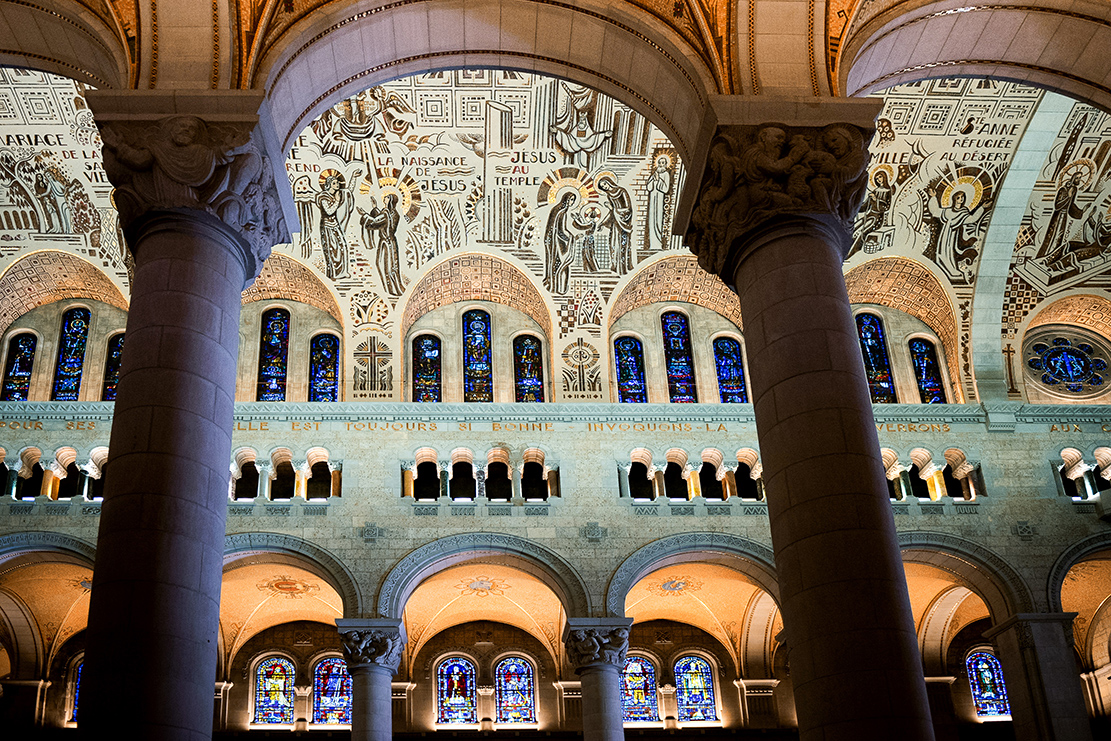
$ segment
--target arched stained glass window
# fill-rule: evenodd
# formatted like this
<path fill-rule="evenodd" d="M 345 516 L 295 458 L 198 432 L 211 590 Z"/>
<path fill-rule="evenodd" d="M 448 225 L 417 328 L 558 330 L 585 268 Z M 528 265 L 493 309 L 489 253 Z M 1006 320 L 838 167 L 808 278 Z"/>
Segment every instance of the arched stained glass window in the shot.
<path fill-rule="evenodd" d="M 125 335 L 122 332 L 111 337 L 108 342 L 106 356 L 102 400 L 107 401 L 115 400 L 117 387 L 119 379 Z"/>
<path fill-rule="evenodd" d="M 475 681 L 476 673 L 474 664 L 462 657 L 453 657 L 442 662 L 437 669 L 437 724 L 474 724 L 478 722 L 477 715 L 476 692 Z"/>
<path fill-rule="evenodd" d="M 290 313 L 283 309 L 270 309 L 262 315 L 260 338 L 259 365 L 257 384 L 257 401 L 285 401 L 288 360 L 288 348 L 290 324 Z"/>
<path fill-rule="evenodd" d="M 914 338 L 909 341 L 909 345 L 921 402 L 926 404 L 937 403 L 946 403 L 945 389 L 940 370 L 935 345 L 931 342 L 921 338 Z"/>
<path fill-rule="evenodd" d="M 856 321 L 866 374 L 873 403 L 896 403 L 897 399 L 882 322 L 878 316 L 868 313 L 857 314 Z"/>
<path fill-rule="evenodd" d="M 2 392 L 0 392 L 0 401 L 24 401 L 28 399 L 30 383 L 37 343 L 37 338 L 32 333 L 25 333 L 14 336 L 10 341 L 9 345 Z"/>
<path fill-rule="evenodd" d="M 622 674 L 622 702 L 624 722 L 659 722 L 655 668 L 647 659 L 636 656 L 628 656 Z"/>
<path fill-rule="evenodd" d="M 739 341 L 730 337 L 719 337 L 713 341 L 716 369 L 718 378 L 721 403 L 747 403 L 747 393 L 744 375 L 744 369 L 742 349 Z"/>
<path fill-rule="evenodd" d="M 678 709 L 678 718 L 679 722 L 702 721 L 717 721 L 717 710 L 714 692 L 714 681 L 712 668 L 706 660 L 696 656 L 688 656 L 677 661 L 674 668 L 676 687 L 676 697 Z"/>
<path fill-rule="evenodd" d="M 312 338 L 310 346 L 309 393 L 308 401 L 313 402 L 339 402 L 339 339 L 333 334 L 319 334 Z"/>
<path fill-rule="evenodd" d="M 432 335 L 420 335 L 413 340 L 413 381 L 412 400 L 418 402 L 440 402 L 442 373 L 441 368 L 441 343 L 439 338 Z"/>
<path fill-rule="evenodd" d="M 664 342 L 665 360 L 670 400 L 674 403 L 693 403 L 698 401 L 688 319 L 686 315 L 673 311 L 664 313 L 661 318 Z"/>
<path fill-rule="evenodd" d="M 1001 664 L 995 656 L 985 651 L 975 651 L 966 658 L 966 667 L 977 716 L 1010 716 L 1010 711 Z"/>
<path fill-rule="evenodd" d="M 313 708 L 312 723 L 317 724 L 351 724 L 351 697 L 352 681 L 347 669 L 346 662 L 338 656 L 322 659 L 316 666 L 313 675 Z"/>
<path fill-rule="evenodd" d="M 510 657 L 499 662 L 495 669 L 495 689 L 496 723 L 536 723 L 534 676 L 532 665 L 522 658 Z"/>
<path fill-rule="evenodd" d="M 73 308 L 63 314 L 58 356 L 51 401 L 73 401 L 78 400 L 91 315 L 89 310 L 84 308 Z"/>
<path fill-rule="evenodd" d="M 78 713 L 83 663 L 83 661 L 77 665 L 74 681 L 74 690 L 70 721 L 76 723 L 78 720 Z"/>
<path fill-rule="evenodd" d="M 491 334 L 490 316 L 487 312 L 475 309 L 465 312 L 463 316 L 463 368 L 464 402 L 493 402 L 493 392 Z"/>
<path fill-rule="evenodd" d="M 279 657 L 271 657 L 261 662 L 255 670 L 255 691 L 253 724 L 292 724 L 294 720 L 294 688 L 295 670 L 293 665 L 289 660 Z"/>
<path fill-rule="evenodd" d="M 530 335 L 521 335 L 514 339 L 513 344 L 516 398 L 516 402 L 544 402 L 543 363 L 542 342 L 537 338 Z"/>
<path fill-rule="evenodd" d="M 621 337 L 614 341 L 615 360 L 617 373 L 618 395 L 620 403 L 648 403 L 642 343 L 634 337 Z"/>

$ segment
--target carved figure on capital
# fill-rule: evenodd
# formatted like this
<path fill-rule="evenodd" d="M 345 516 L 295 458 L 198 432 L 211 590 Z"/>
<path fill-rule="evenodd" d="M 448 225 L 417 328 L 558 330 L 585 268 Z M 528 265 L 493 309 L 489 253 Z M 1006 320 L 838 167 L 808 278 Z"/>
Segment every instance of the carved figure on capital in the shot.
<path fill-rule="evenodd" d="M 703 268 L 716 274 L 721 273 L 734 240 L 769 219 L 782 214 L 813 214 L 832 218 L 843 225 L 848 235 L 866 188 L 867 137 L 860 128 L 849 124 L 835 124 L 822 128 L 803 128 L 767 124 L 760 126 L 730 126 L 720 128 L 711 146 L 707 165 L 687 234 L 687 241 Z"/>
<path fill-rule="evenodd" d="M 361 665 L 376 664 L 396 672 L 404 645 L 398 632 L 394 631 L 372 629 L 370 630 L 349 630 L 341 632 L 345 660 L 351 669 Z"/>
<path fill-rule="evenodd" d="M 622 667 L 627 652 L 629 632 L 625 627 L 596 629 L 595 628 L 575 629 L 569 632 L 566 642 L 568 657 L 574 667 L 579 667 L 602 663 Z"/>
<path fill-rule="evenodd" d="M 288 238 L 272 175 L 266 158 L 245 125 L 208 123 L 194 116 L 171 116 L 155 122 L 109 122 L 102 125 L 101 136 L 104 143 L 104 168 L 115 189 L 113 199 L 125 228 L 151 209 L 198 209 L 212 214 L 239 232 L 260 258 L 259 263 L 267 256 L 272 245 Z"/>

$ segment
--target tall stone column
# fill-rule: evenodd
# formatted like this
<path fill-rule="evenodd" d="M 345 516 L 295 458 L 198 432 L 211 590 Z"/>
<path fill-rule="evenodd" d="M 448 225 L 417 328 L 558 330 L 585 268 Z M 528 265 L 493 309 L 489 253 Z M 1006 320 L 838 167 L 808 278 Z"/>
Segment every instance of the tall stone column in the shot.
<path fill-rule="evenodd" d="M 1073 649 L 1072 622 L 1077 613 L 1026 614 L 1020 613 L 1009 617 L 984 633 L 984 637 L 992 641 L 1002 665 L 1016 740 L 1021 741 L 1085 741 L 1092 739 L 1090 723 L 1083 696 L 1079 667 Z"/>
<path fill-rule="evenodd" d="M 628 647 L 629 630 L 633 622 L 632 618 L 568 618 L 563 635 L 568 660 L 581 679 L 582 713 L 584 741 L 621 741 L 624 737 L 621 691 L 621 676 Z"/>
<path fill-rule="evenodd" d="M 405 629 L 401 619 L 337 619 L 336 623 L 343 644 L 345 660 L 352 679 L 352 710 L 351 741 L 391 741 L 393 729 L 392 696 L 392 679 L 397 670 L 406 641 Z"/>
<path fill-rule="evenodd" d="M 718 127 L 707 148 L 708 158 L 686 236 L 702 267 L 735 287 L 740 297 L 755 413 L 801 740 L 870 739 L 933 739 L 923 674 L 859 344 L 841 266 L 850 243 L 851 226 L 866 186 L 867 147 L 879 101 L 772 101 L 738 106 L 730 99 L 718 101 Z"/>
<path fill-rule="evenodd" d="M 126 735 L 128 739 L 191 740 L 211 738 L 217 657 L 219 611 L 241 293 L 259 270 L 273 243 L 287 238 L 269 164 L 252 137 L 261 98 L 257 93 L 189 94 L 99 92 L 88 95 L 104 140 L 105 170 L 115 187 L 114 198 L 134 262 L 126 345 L 117 394 L 95 562 L 82 693 L 81 732 L 90 739 L 120 735 L 120 691 L 128 693 Z"/>

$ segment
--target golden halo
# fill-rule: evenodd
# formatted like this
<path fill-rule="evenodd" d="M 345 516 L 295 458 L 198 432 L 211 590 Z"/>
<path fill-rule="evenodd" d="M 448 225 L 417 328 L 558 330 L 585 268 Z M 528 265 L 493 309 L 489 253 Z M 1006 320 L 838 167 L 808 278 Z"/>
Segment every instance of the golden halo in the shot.
<path fill-rule="evenodd" d="M 1091 182 L 1097 168 L 1095 164 L 1092 160 L 1085 158 L 1081 158 L 1069 163 L 1062 171 L 1058 178 L 1058 186 L 1061 186 L 1070 180 L 1074 173 L 1081 173 L 1081 179 L 1078 185 L 1081 188 L 1086 188 Z"/>
<path fill-rule="evenodd" d="M 609 170 L 602 170 L 595 174 L 593 178 L 595 185 L 603 179 L 608 177 L 616 186 L 619 180 L 616 174 Z"/>
<path fill-rule="evenodd" d="M 983 185 L 975 176 L 966 175 L 959 178 L 954 182 L 948 183 L 942 194 L 941 205 L 947 208 L 952 206 L 952 196 L 956 191 L 965 193 L 966 207 L 970 210 L 976 209 L 982 199 Z"/>
<path fill-rule="evenodd" d="M 894 169 L 889 164 L 882 164 L 873 168 L 871 178 L 872 185 L 876 185 L 875 180 L 877 174 L 881 171 L 885 172 L 887 175 L 889 187 L 895 179 Z"/>
<path fill-rule="evenodd" d="M 379 179 L 379 195 L 383 200 L 390 192 L 398 196 L 398 210 L 403 213 L 407 212 L 411 206 L 412 196 L 409 185 L 404 182 L 398 183 L 397 179 L 392 177 L 384 177 Z"/>
<path fill-rule="evenodd" d="M 329 176 L 338 176 L 342 188 L 346 185 L 345 179 L 341 172 L 333 168 L 329 168 L 323 170 L 320 174 L 318 180 L 318 185 L 322 187 Z"/>
<path fill-rule="evenodd" d="M 671 167 L 672 161 L 671 156 L 665 153 L 662 153 L 657 155 L 654 159 L 653 164 L 658 165 L 661 160 L 665 161 L 667 163 L 667 167 Z"/>
<path fill-rule="evenodd" d="M 574 189 L 579 195 L 581 200 L 586 200 L 589 196 L 589 191 L 578 178 L 562 178 L 553 182 L 548 192 L 548 203 L 552 205 L 556 204 L 560 197 L 560 191 L 570 188 Z"/>

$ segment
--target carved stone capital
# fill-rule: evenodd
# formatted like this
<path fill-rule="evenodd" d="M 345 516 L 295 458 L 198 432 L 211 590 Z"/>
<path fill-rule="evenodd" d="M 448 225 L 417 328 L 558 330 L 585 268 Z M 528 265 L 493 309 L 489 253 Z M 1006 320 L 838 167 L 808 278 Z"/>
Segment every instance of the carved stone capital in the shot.
<path fill-rule="evenodd" d="M 377 666 L 387 669 L 391 674 L 397 671 L 406 642 L 405 630 L 400 620 L 394 619 L 337 619 L 336 623 L 343 646 L 344 657 L 350 671 L 353 672 L 361 668 Z"/>
<path fill-rule="evenodd" d="M 115 188 L 113 197 L 126 238 L 133 243 L 148 218 L 162 212 L 201 211 L 218 219 L 238 237 L 245 251 L 249 280 L 256 276 L 273 245 L 289 239 L 273 168 L 258 128 L 261 97 L 256 93 L 196 97 L 183 94 L 139 96 L 134 92 L 103 91 L 89 96 L 103 140 L 104 169 Z"/>
<path fill-rule="evenodd" d="M 565 626 L 563 636 L 569 663 L 578 671 L 593 665 L 610 665 L 623 668 L 628 648 L 629 633 L 633 620 L 629 618 L 569 618 Z"/>

